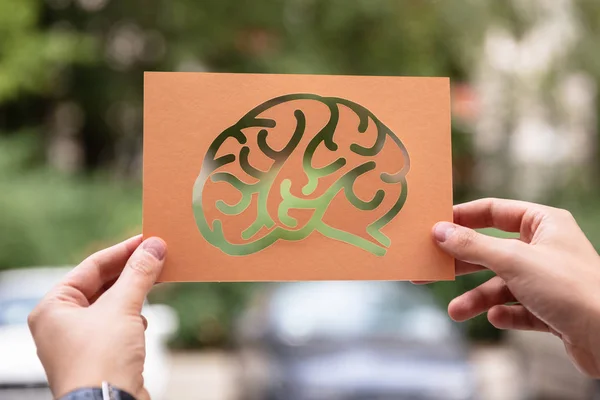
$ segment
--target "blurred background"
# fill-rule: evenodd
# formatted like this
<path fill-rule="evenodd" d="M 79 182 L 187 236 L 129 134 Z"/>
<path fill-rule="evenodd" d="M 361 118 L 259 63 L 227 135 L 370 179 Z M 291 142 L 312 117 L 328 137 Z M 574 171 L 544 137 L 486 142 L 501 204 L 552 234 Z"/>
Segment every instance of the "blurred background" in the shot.
<path fill-rule="evenodd" d="M 90 253 L 141 231 L 141 191 L 143 71 L 188 71 L 431 76 L 451 76 L 452 86 L 454 185 L 456 203 L 484 196 L 502 196 L 539 202 L 570 209 L 595 246 L 600 250 L 600 102 L 597 95 L 600 81 L 600 3 L 596 0 L 250 0 L 0 0 L 0 398 L 48 398 L 38 366 L 24 361 L 33 350 L 23 326 L 29 309 L 61 270 L 39 267 L 72 266 Z M 538 334 L 504 334 L 494 329 L 483 316 L 463 325 L 452 324 L 444 313 L 448 300 L 490 277 L 482 273 L 422 289 L 400 283 L 210 284 L 161 285 L 148 300 L 160 328 L 149 340 L 157 355 L 146 369 L 156 377 L 155 399 L 591 399 L 599 393 L 596 384 L 581 377 L 566 360 L 560 341 Z"/>

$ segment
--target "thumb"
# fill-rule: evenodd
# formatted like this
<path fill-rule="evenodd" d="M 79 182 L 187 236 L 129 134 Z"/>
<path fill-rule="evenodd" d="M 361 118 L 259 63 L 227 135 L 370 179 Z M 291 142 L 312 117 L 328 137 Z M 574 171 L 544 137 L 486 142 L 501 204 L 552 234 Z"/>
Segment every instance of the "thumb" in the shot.
<path fill-rule="evenodd" d="M 106 293 L 106 297 L 131 311 L 141 312 L 146 296 L 152 288 L 158 277 L 163 267 L 166 254 L 166 243 L 160 238 L 153 237 L 144 241 L 134 252 L 127 262 L 121 274 L 115 283 Z"/>
<path fill-rule="evenodd" d="M 525 253 L 529 250 L 528 245 L 518 240 L 510 239 L 502 239 L 493 237 L 479 233 L 471 229 L 447 222 L 441 222 L 436 224 L 433 230 L 433 236 L 435 241 L 442 250 L 459 260 L 474 264 L 481 265 L 493 271 L 501 277 L 511 273 L 521 262 L 524 258 Z"/>

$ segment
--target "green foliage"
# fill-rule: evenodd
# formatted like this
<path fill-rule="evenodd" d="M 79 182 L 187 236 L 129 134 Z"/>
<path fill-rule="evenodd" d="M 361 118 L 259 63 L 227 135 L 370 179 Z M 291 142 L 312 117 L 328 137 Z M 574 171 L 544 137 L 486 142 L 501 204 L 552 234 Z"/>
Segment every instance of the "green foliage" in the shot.
<path fill-rule="evenodd" d="M 42 9 L 42 3 L 37 0 L 3 0 L 0 4 L 0 105 L 12 99 L 23 91 L 37 93 L 46 92 L 52 88 L 53 79 L 57 78 L 60 72 L 60 67 L 71 62 L 89 60 L 92 56 L 92 48 L 93 42 L 88 38 L 58 27 L 42 30 L 39 25 L 39 20 Z"/>
<path fill-rule="evenodd" d="M 370 74 L 377 75 L 465 75 L 465 66 L 468 60 L 464 57 L 460 40 L 471 36 L 456 33 L 455 29 L 467 20 L 473 8 L 458 9 L 454 3 L 424 1 L 416 2 L 389 0 L 348 1 L 340 0 L 305 0 L 236 2 L 222 1 L 204 2 L 200 8 L 194 0 L 183 0 L 169 3 L 162 11 L 164 23 L 183 32 L 196 32 L 192 36 L 179 35 L 172 45 L 172 50 L 177 58 L 198 57 L 211 69 L 245 72 Z M 197 12 L 189 13 L 193 3 Z"/>
<path fill-rule="evenodd" d="M 76 264 L 90 252 L 140 230 L 141 224 L 141 185 L 137 182 L 113 182 L 109 177 L 100 175 L 69 177 L 47 168 L 23 168 L 32 155 L 32 144 L 37 144 L 32 134 L 20 134 L 0 140 L 0 194 L 0 248 L 0 269 L 32 266 Z"/>
<path fill-rule="evenodd" d="M 250 283 L 188 283 L 184 284 L 162 284 L 152 293 L 151 301 L 169 304 L 177 313 L 180 320 L 179 332 L 171 342 L 173 348 L 192 348 L 208 346 L 227 346 L 231 344 L 233 330 L 235 321 L 240 315 L 257 285 Z"/>

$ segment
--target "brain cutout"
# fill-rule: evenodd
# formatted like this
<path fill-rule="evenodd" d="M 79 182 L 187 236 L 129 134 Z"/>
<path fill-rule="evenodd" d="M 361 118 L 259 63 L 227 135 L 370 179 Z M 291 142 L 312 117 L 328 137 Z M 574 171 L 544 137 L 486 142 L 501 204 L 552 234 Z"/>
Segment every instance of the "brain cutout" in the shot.
<path fill-rule="evenodd" d="M 270 100 L 251 110 L 236 123 L 218 135 L 209 147 L 193 189 L 193 208 L 197 225 L 204 238 L 227 254 L 240 256 L 256 253 L 279 241 L 297 241 L 318 233 L 328 238 L 338 240 L 363 249 L 379 256 L 384 255 L 391 242 L 381 231 L 401 210 L 407 198 L 407 175 L 410 164 L 407 150 L 396 135 L 366 108 L 348 100 L 311 94 L 292 94 Z"/>

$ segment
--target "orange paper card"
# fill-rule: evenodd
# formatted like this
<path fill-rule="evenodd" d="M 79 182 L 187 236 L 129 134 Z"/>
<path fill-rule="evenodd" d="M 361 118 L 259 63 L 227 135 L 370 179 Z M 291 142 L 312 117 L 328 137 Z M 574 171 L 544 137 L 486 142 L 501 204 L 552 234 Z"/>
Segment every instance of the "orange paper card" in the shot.
<path fill-rule="evenodd" d="M 168 256 L 160 281 L 267 281 L 312 280 L 448 280 L 454 279 L 454 261 L 437 249 L 431 238 L 431 229 L 438 220 L 452 220 L 451 149 L 449 79 L 427 78 L 189 73 L 152 73 L 145 74 L 143 236 L 160 236 L 168 243 Z"/>

